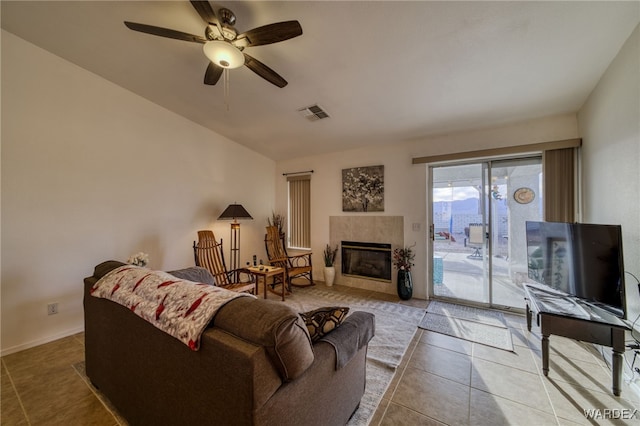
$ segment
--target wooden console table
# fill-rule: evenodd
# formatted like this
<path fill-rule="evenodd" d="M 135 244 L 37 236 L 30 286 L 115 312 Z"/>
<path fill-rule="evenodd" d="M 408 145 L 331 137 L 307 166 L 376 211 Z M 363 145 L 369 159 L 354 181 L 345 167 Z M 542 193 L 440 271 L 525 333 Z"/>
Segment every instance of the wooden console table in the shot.
<path fill-rule="evenodd" d="M 268 278 L 273 277 L 280 275 L 282 284 L 281 287 L 282 288 L 281 295 L 282 301 L 285 301 L 286 281 L 285 269 L 280 267 L 268 266 L 264 265 L 262 268 L 258 267 L 250 267 L 243 269 L 247 272 L 251 274 L 255 277 L 255 290 L 256 295 L 258 294 L 259 284 L 260 278 L 262 278 L 264 285 L 264 298 L 267 299 L 267 295 L 268 287 L 267 282 Z"/>
<path fill-rule="evenodd" d="M 536 312 L 537 322 L 541 329 L 542 337 L 542 366 L 544 375 L 548 377 L 549 367 L 549 337 L 553 334 L 573 339 L 605 346 L 612 347 L 612 391 L 615 396 L 619 396 L 621 391 L 620 385 L 622 380 L 623 356 L 625 349 L 625 331 L 632 329 L 626 322 L 607 311 L 593 304 L 577 298 L 559 293 L 545 287 L 524 283 L 526 307 L 527 329 L 531 331 L 532 314 Z"/>

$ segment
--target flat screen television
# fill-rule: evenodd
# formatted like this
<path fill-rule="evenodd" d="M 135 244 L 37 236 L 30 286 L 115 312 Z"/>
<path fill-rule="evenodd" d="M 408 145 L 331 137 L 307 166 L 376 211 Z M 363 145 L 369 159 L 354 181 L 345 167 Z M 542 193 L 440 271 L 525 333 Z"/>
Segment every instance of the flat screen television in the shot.
<path fill-rule="evenodd" d="M 578 223 L 540 222 L 526 221 L 526 230 L 528 273 L 529 278 L 539 283 L 584 300 L 602 308 L 621 318 L 626 318 L 624 273 L 621 226 Z"/>

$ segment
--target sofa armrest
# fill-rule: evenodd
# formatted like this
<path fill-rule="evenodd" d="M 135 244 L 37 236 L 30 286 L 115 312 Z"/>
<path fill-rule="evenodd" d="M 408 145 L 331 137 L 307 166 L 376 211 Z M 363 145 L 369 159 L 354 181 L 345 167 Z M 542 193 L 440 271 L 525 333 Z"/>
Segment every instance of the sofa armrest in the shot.
<path fill-rule="evenodd" d="M 336 370 L 343 368 L 362 347 L 366 346 L 375 334 L 375 316 L 369 312 L 357 311 L 349 315 L 339 327 L 322 337 L 319 341 L 323 341 L 332 345 L 336 352 Z"/>

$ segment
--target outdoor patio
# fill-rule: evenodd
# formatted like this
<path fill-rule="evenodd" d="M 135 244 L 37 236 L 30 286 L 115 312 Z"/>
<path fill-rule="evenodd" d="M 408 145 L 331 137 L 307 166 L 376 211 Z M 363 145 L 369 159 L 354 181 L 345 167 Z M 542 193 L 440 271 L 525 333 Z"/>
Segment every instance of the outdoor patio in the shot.
<path fill-rule="evenodd" d="M 453 235 L 453 240 L 445 239 L 437 239 L 434 243 L 434 296 L 461 299 L 476 303 L 489 303 L 489 289 L 485 282 L 485 262 L 488 260 L 481 249 L 479 250 L 480 256 L 476 256 L 474 247 L 464 245 L 464 234 Z M 493 288 L 493 304 L 502 307 L 510 307 L 514 310 L 524 310 L 524 292 L 522 288 L 522 281 L 526 279 L 526 272 L 516 272 L 510 273 L 510 267 L 514 269 L 508 258 L 507 239 L 501 244 L 494 244 L 494 252 L 499 253 L 492 256 Z M 441 262 L 441 267 L 437 264 Z"/>

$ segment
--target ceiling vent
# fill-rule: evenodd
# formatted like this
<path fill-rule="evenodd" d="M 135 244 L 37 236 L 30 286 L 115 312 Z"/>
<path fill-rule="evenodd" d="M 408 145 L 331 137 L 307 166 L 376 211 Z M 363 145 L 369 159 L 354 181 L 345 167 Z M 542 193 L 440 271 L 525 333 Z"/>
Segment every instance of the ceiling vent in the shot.
<path fill-rule="evenodd" d="M 322 119 L 328 118 L 330 117 L 327 112 L 323 110 L 318 104 L 300 109 L 297 111 L 305 118 L 310 121 L 316 121 Z"/>

